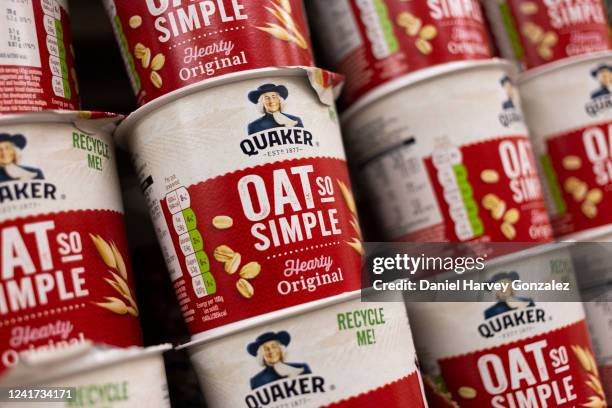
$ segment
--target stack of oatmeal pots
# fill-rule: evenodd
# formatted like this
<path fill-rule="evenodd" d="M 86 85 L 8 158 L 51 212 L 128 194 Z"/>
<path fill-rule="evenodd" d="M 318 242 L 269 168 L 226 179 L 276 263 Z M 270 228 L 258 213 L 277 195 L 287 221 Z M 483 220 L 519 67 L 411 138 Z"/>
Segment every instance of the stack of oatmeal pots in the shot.
<path fill-rule="evenodd" d="M 115 114 L 79 111 L 79 101 L 66 2 L 58 0 L 20 1 L 1 0 L 0 55 L 0 245 L 1 249 L 0 296 L 0 386 L 72 386 L 75 400 L 102 403 L 121 399 L 125 408 L 141 400 L 153 407 L 168 406 L 166 381 L 162 356 L 165 346 L 143 350 L 131 269 L 128 255 L 112 134 L 120 117 Z"/>
<path fill-rule="evenodd" d="M 608 307 L 612 293 L 609 287 L 612 277 L 607 249 L 612 241 L 612 215 L 606 206 L 612 199 L 612 57 L 609 28 L 604 5 L 600 0 L 572 1 L 514 1 L 486 0 L 485 5 L 494 27 L 495 36 L 502 54 L 527 70 L 521 74 L 518 82 L 527 123 L 530 130 L 541 173 L 554 232 L 557 239 L 576 241 L 573 251 L 574 260 L 580 267 L 578 282 L 584 298 L 601 375 L 608 400 L 612 399 L 612 352 L 610 348 L 612 336 L 612 314 Z M 600 249 L 592 244 L 581 244 L 581 242 L 602 242 Z"/>
<path fill-rule="evenodd" d="M 130 152 L 191 339 L 186 345 L 210 407 L 329 406 L 339 407 L 380 403 L 386 406 L 426 407 L 406 311 L 401 302 L 360 303 L 361 234 L 346 164 L 334 100 L 339 76 L 314 67 L 302 0 L 188 2 L 104 0 L 141 108 L 129 116 L 115 131 L 116 141 Z"/>
<path fill-rule="evenodd" d="M 492 58 L 481 5 L 475 0 L 458 2 L 440 0 L 423 2 L 349 0 L 337 1 L 313 0 L 311 19 L 329 64 L 346 76 L 347 88 L 341 101 L 346 109 L 341 117 L 352 174 L 359 183 L 360 196 L 367 197 L 382 240 L 428 242 L 507 243 L 507 250 L 490 254 L 495 259 L 484 275 L 469 277 L 481 282 L 575 282 L 571 246 L 552 246 L 553 230 L 544 200 L 551 190 L 541 184 L 538 173 L 538 132 L 547 125 L 544 135 L 559 133 L 558 124 L 581 117 L 566 106 L 570 102 L 584 111 L 586 103 L 563 99 L 578 92 L 581 75 L 569 74 L 562 83 L 551 83 L 549 94 L 532 88 L 544 74 L 533 70 L 520 76 L 526 116 L 536 139 L 532 147 L 516 87 L 517 63 Z M 594 362 L 584 309 L 575 292 L 552 299 L 539 293 L 507 291 L 492 294 L 476 303 L 408 303 L 430 406 L 480 407 L 553 406 L 603 406 L 605 400 L 597 367 Z M 528 55 L 544 59 L 555 56 L 569 39 L 558 30 L 554 44 L 551 37 L 545 29 L 539 42 L 523 44 L 538 49 Z M 596 207 L 602 197 L 581 184 L 585 190 L 581 200 Z M 545 1 L 516 6 L 539 15 L 549 2 Z M 606 54 L 586 57 L 601 71 Z M 489 20 L 495 32 L 507 21 L 507 13 L 503 18 Z M 527 243 L 513 255 L 513 243 Z M 593 13 L 580 1 L 580 12 Z M 560 19 L 570 19 L 568 12 L 559 11 Z M 494 3 L 504 12 L 509 5 Z M 574 44 L 573 53 L 583 49 Z M 606 153 L 605 144 L 597 152 Z M 603 135 L 603 127 L 595 129 Z"/>

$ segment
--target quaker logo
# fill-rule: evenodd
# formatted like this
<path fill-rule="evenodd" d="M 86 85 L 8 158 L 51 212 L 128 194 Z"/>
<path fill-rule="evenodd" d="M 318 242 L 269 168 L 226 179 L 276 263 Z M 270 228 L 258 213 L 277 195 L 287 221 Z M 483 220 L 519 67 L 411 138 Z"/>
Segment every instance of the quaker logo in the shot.
<path fill-rule="evenodd" d="M 42 169 L 29 165 L 22 164 L 22 153 L 27 145 L 27 139 L 22 134 L 14 134 L 0 133 L 0 204 L 21 199 L 56 199 L 56 186 L 52 184 L 36 180 L 44 180 L 44 175 Z"/>
<path fill-rule="evenodd" d="M 286 361 L 287 349 L 291 340 L 290 334 L 286 331 L 263 333 L 247 346 L 247 352 L 254 357 L 263 369 L 250 378 L 250 388 L 254 391 L 246 396 L 245 400 L 247 408 L 261 408 L 271 405 L 282 404 L 284 400 L 325 392 L 325 381 L 323 377 L 313 375 L 310 366 L 306 363 Z"/>
<path fill-rule="evenodd" d="M 591 75 L 599 84 L 598 88 L 591 92 L 591 100 L 585 104 L 585 109 L 588 115 L 593 117 L 602 112 L 609 111 L 612 107 L 612 97 L 611 93 L 612 81 L 612 66 L 607 64 L 600 64 L 591 70 Z"/>
<path fill-rule="evenodd" d="M 509 76 L 505 75 L 500 79 L 500 84 L 504 91 L 506 97 L 502 103 L 502 112 L 498 116 L 499 121 L 504 127 L 508 127 L 514 122 L 522 122 L 522 117 L 515 105 L 515 97 L 514 86 Z"/>
<path fill-rule="evenodd" d="M 289 92 L 286 86 L 267 83 L 248 93 L 248 100 L 255 105 L 258 111 L 262 116 L 248 124 L 248 137 L 240 142 L 240 146 L 244 154 L 251 156 L 257 155 L 264 150 L 281 146 L 292 145 L 304 145 L 313 146 L 313 135 L 305 129 L 301 118 L 286 112 L 286 106 Z"/>
<path fill-rule="evenodd" d="M 496 283 L 500 286 L 495 293 L 497 302 L 484 311 L 484 316 L 485 322 L 479 325 L 478 330 L 481 336 L 487 338 L 492 338 L 497 334 L 510 329 L 514 329 L 529 324 L 545 322 L 545 311 L 537 307 L 533 299 L 525 297 L 517 296 L 512 286 L 512 282 L 520 280 L 519 274 L 514 271 L 510 272 L 501 272 L 496 275 L 488 282 L 492 284 Z"/>

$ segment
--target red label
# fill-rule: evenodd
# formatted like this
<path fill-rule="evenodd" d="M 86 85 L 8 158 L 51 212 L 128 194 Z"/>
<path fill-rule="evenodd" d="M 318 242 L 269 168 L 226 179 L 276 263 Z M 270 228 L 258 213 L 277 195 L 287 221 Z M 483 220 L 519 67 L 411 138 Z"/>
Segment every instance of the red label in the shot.
<path fill-rule="evenodd" d="M 605 12 L 600 0 L 508 0 L 515 21 L 524 53 L 525 65 L 530 68 L 561 59 L 610 49 L 608 25 Z"/>
<path fill-rule="evenodd" d="M 553 221 L 556 234 L 561 236 L 582 231 L 612 223 L 612 212 L 605 206 L 612 202 L 612 122 L 607 122 L 573 131 L 547 139 L 547 149 L 556 179 L 551 181 L 558 184 L 552 190 L 560 192 L 556 202 L 558 214 Z"/>
<path fill-rule="evenodd" d="M 68 13 L 56 1 L 42 0 L 32 0 L 23 2 L 8 2 L 2 10 L 3 21 L 1 30 L 7 30 L 0 37 L 4 43 L 0 45 L 0 113 L 14 113 L 56 109 L 77 110 L 80 104 L 74 66 L 74 58 Z"/>
<path fill-rule="evenodd" d="M 605 407 L 605 397 L 589 386 L 595 379 L 599 381 L 598 375 L 590 346 L 590 342 L 585 322 L 581 321 L 558 330 L 500 346 L 455 357 L 439 360 L 443 378 L 449 390 L 461 407 L 491 407 L 495 408 L 536 407 L 570 407 L 585 406 L 594 398 L 601 399 Z"/>
<path fill-rule="evenodd" d="M 345 162 L 337 159 L 311 158 L 272 163 L 227 174 L 186 188 L 182 187 L 169 194 L 161 203 L 183 274 L 175 283 L 175 288 L 191 333 L 196 334 L 217 327 L 270 312 L 359 289 L 361 255 L 360 233 Z"/>
<path fill-rule="evenodd" d="M 104 211 L 63 212 L 52 216 L 35 216 L 3 223 L 0 229 L 0 243 L 2 268 L 0 274 L 0 371 L 17 363 L 21 352 L 58 349 L 87 340 L 122 347 L 142 344 L 133 288 L 122 215 L 116 212 Z"/>
<path fill-rule="evenodd" d="M 384 0 L 370 1 L 350 0 L 354 20 L 358 27 L 361 44 L 339 63 L 336 69 L 346 75 L 347 80 L 343 96 L 343 102 L 348 105 L 370 90 L 384 83 L 414 71 L 440 64 L 455 61 L 491 58 L 487 33 L 480 5 L 477 0 L 455 2 L 444 0 L 402 2 L 395 0 Z"/>
<path fill-rule="evenodd" d="M 415 372 L 394 382 L 345 400 L 330 404 L 323 407 L 324 408 L 367 408 L 375 406 L 390 408 L 398 407 L 415 408 L 427 407 L 424 401 L 418 374 Z"/>
<path fill-rule="evenodd" d="M 437 235 L 432 235 L 433 228 L 428 230 L 430 240 L 439 242 L 454 241 L 466 242 L 476 240 L 487 242 L 546 242 L 551 240 L 552 232 L 542 195 L 541 186 L 529 139 L 525 135 L 495 139 L 462 147 L 448 146 L 436 148 L 433 156 L 426 159 L 426 164 L 444 220 L 443 228 L 435 229 Z"/>
<path fill-rule="evenodd" d="M 310 66 L 314 65 L 305 17 L 301 0 L 267 1 L 228 0 L 210 1 L 206 0 L 186 1 L 145 1 L 107 0 L 111 8 L 113 3 L 117 13 L 113 18 L 113 23 L 139 103 L 143 104 L 172 91 L 211 78 L 230 73 L 268 67 L 291 66 Z"/>
<path fill-rule="evenodd" d="M 425 393 L 429 408 L 459 408 L 456 402 L 453 401 L 451 394 L 441 389 L 439 384 L 433 382 L 432 378 L 424 377 L 424 385 Z"/>

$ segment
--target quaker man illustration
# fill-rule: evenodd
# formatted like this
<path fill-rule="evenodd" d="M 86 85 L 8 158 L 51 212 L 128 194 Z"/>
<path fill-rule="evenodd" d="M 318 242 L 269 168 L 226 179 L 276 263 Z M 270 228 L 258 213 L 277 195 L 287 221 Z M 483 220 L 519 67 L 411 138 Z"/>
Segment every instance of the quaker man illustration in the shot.
<path fill-rule="evenodd" d="M 273 128 L 282 127 L 303 127 L 302 119 L 284 112 L 286 101 L 289 95 L 288 89 L 285 86 L 268 83 L 258 87 L 256 90 L 249 92 L 248 98 L 252 103 L 257 105 L 258 110 L 263 114 L 263 116 L 248 124 L 248 133 L 249 135 Z"/>
<path fill-rule="evenodd" d="M 487 319 L 504 313 L 509 311 L 527 307 L 535 307 L 535 304 L 533 300 L 529 298 L 515 296 L 515 293 L 511 285 L 512 282 L 519 280 L 519 276 L 517 272 L 514 271 L 510 272 L 501 272 L 493 276 L 489 282 L 503 282 L 508 283 L 507 290 L 501 289 L 496 292 L 497 303 L 485 310 L 485 318 Z"/>
<path fill-rule="evenodd" d="M 0 182 L 17 181 L 24 181 L 38 179 L 44 179 L 43 172 L 38 168 L 26 166 L 20 164 L 21 158 L 21 151 L 25 148 L 27 141 L 23 135 L 19 134 L 12 135 L 5 133 L 0 133 Z"/>
<path fill-rule="evenodd" d="M 257 337 L 255 341 L 251 343 L 247 346 L 248 353 L 256 358 L 260 365 L 265 368 L 250 379 L 251 389 L 255 389 L 275 381 L 285 378 L 293 378 L 302 375 L 312 373 L 310 367 L 304 363 L 290 363 L 285 361 L 286 349 L 292 339 L 287 331 L 281 331 L 277 332 L 266 332 Z"/>
<path fill-rule="evenodd" d="M 595 68 L 591 71 L 591 75 L 600 82 L 600 88 L 592 92 L 591 97 L 593 99 L 604 96 L 610 95 L 610 87 L 612 84 L 612 66 L 605 64 L 600 64 Z"/>

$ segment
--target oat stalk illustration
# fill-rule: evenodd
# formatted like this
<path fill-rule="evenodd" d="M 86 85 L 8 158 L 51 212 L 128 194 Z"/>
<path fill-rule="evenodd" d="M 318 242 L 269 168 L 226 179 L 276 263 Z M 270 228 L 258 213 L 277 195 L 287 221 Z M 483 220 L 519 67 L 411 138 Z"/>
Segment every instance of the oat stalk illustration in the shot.
<path fill-rule="evenodd" d="M 308 49 L 308 44 L 304 36 L 301 34 L 300 29 L 293 19 L 292 14 L 292 9 L 289 0 L 269 0 L 270 7 L 265 6 L 265 9 L 276 19 L 276 23 L 271 22 L 267 22 L 265 27 L 255 27 L 258 29 L 267 33 L 280 40 L 294 43 L 303 49 Z"/>
<path fill-rule="evenodd" d="M 113 241 L 108 242 L 99 235 L 89 234 L 91 240 L 104 264 L 109 268 L 108 272 L 110 277 L 104 278 L 105 282 L 110 286 L 118 293 L 119 297 L 105 297 L 105 302 L 92 302 L 93 304 L 117 314 L 122 315 L 129 314 L 135 317 L 139 315 L 138 307 L 134 299 L 134 296 L 127 282 L 128 278 L 127 269 L 124 259 L 116 245 Z"/>
<path fill-rule="evenodd" d="M 588 376 L 588 380 L 585 381 L 586 385 L 595 393 L 589 397 L 589 401 L 581 405 L 582 407 L 591 408 L 603 408 L 607 407 L 605 395 L 601 381 L 599 377 L 599 373 L 595 359 L 593 355 L 589 349 L 578 345 L 572 345 L 571 347 L 583 370 L 587 372 Z"/>
<path fill-rule="evenodd" d="M 340 189 L 345 204 L 351 213 L 351 220 L 349 221 L 355 232 L 356 236 L 349 241 L 345 242 L 356 251 L 359 255 L 363 255 L 364 253 L 362 242 L 363 238 L 357 215 L 357 209 L 353 194 L 343 181 L 336 179 L 337 183 Z"/>

